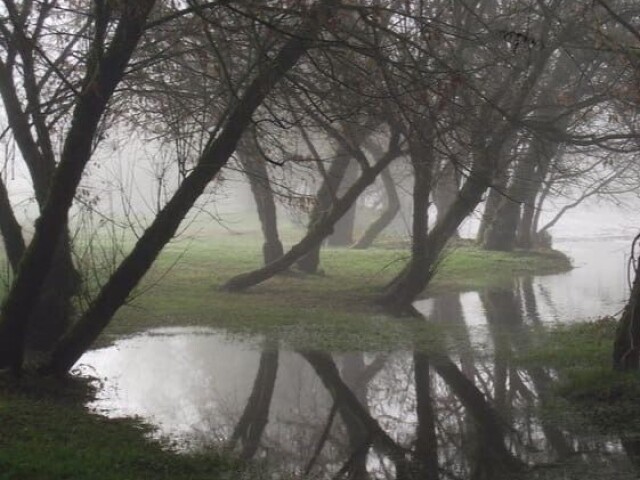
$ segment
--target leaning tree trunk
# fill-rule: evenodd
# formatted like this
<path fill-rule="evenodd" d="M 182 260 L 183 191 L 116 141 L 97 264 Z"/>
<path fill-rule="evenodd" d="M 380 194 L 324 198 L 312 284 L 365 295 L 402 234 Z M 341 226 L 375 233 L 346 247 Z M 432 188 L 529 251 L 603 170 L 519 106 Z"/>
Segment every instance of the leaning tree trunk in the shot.
<path fill-rule="evenodd" d="M 49 361 L 41 370 L 45 373 L 65 374 L 89 347 L 108 324 L 117 310 L 123 305 L 130 293 L 143 277 L 164 247 L 174 236 L 181 222 L 208 185 L 230 158 L 242 134 L 250 124 L 253 114 L 276 84 L 293 67 L 310 46 L 322 27 L 321 19 L 330 18 L 334 0 L 325 0 L 320 2 L 310 11 L 309 18 L 296 34 L 291 37 L 278 53 L 250 84 L 227 119 L 224 127 L 212 142 L 205 148 L 192 171 L 182 182 L 173 196 L 158 214 L 130 252 L 103 287 L 84 314 L 62 339 L 53 352 Z"/>
<path fill-rule="evenodd" d="M 622 371 L 638 370 L 640 367 L 640 270 L 637 263 L 637 248 L 640 243 L 640 233 L 633 241 L 631 262 L 636 262 L 634 266 L 634 279 L 628 301 L 624 309 L 616 331 L 616 336 L 613 348 L 613 366 L 615 370 Z"/>
<path fill-rule="evenodd" d="M 389 151 L 374 165 L 364 170 L 359 178 L 344 195 L 336 201 L 330 211 L 321 218 L 306 235 L 283 256 L 274 262 L 259 269 L 236 276 L 225 283 L 221 288 L 228 291 L 240 291 L 260 283 L 287 269 L 297 261 L 319 246 L 332 231 L 335 223 L 353 204 L 366 188 L 374 182 L 377 175 L 389 165 L 400 153 L 398 145 L 398 135 L 394 135 L 390 142 Z"/>
<path fill-rule="evenodd" d="M 385 169 L 380 175 L 385 191 L 387 199 L 385 208 L 381 215 L 371 224 L 352 248 L 357 249 L 366 249 L 370 247 L 378 236 L 390 225 L 400 209 L 400 201 L 394 181 L 389 169 Z"/>
<path fill-rule="evenodd" d="M 263 247 L 263 258 L 265 266 L 283 255 L 284 251 L 279 235 L 277 223 L 277 211 L 268 170 L 252 140 L 247 140 L 238 147 L 238 158 L 249 181 L 254 200 L 256 204 L 264 240 Z"/>
<path fill-rule="evenodd" d="M 455 233 L 460 225 L 473 211 L 481 201 L 484 193 L 487 189 L 491 179 L 493 171 L 488 157 L 477 160 L 463 186 L 460 190 L 455 201 L 447 213 L 435 225 L 428 235 L 424 249 L 426 253 L 425 257 L 421 263 L 423 268 L 419 271 L 414 268 L 411 272 L 411 265 L 403 270 L 387 287 L 378 302 L 393 313 L 415 313 L 410 305 L 426 287 L 435 273 L 438 260 L 448 241 Z"/>
<path fill-rule="evenodd" d="M 351 157 L 344 149 L 340 148 L 327 173 L 317 194 L 313 210 L 310 214 L 308 231 L 313 230 L 331 208 L 334 203 L 340 185 L 351 162 Z M 317 273 L 319 267 L 321 243 L 319 243 L 297 261 L 297 267 L 304 272 L 309 273 Z"/>

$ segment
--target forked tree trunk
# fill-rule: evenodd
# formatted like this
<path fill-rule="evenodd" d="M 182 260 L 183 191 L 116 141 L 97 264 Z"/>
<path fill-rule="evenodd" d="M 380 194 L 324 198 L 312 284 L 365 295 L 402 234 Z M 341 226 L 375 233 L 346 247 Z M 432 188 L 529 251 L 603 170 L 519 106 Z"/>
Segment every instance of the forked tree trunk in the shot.
<path fill-rule="evenodd" d="M 36 224 L 34 236 L 23 258 L 18 272 L 0 312 L 0 368 L 9 367 L 16 373 L 20 372 L 23 362 L 26 338 L 30 319 L 41 295 L 44 286 L 67 226 L 68 214 L 85 167 L 91 156 L 96 131 L 107 107 L 108 102 L 123 76 L 132 54 L 143 32 L 146 19 L 155 2 L 151 0 L 145 0 L 124 8 L 110 44 L 103 56 L 99 55 L 102 47 L 94 46 L 89 55 L 96 55 L 89 63 L 81 94 L 77 99 L 68 134 L 65 140 L 60 161 L 50 187 L 46 203 Z"/>
<path fill-rule="evenodd" d="M 511 251 L 517 246 L 532 246 L 531 228 L 533 223 L 535 199 L 537 194 L 540 189 L 549 164 L 559 148 L 559 144 L 537 139 L 530 141 L 526 154 L 519 160 L 513 173 L 511 181 L 484 236 L 483 247 L 488 250 Z M 528 237 L 525 232 L 529 233 Z"/>
<path fill-rule="evenodd" d="M 163 248 L 175 234 L 181 222 L 210 182 L 227 162 L 235 149 L 242 134 L 250 124 L 252 115 L 275 85 L 297 62 L 310 46 L 322 27 L 322 19 L 330 18 L 333 12 L 334 0 L 324 0 L 315 5 L 310 11 L 308 18 L 298 32 L 291 37 L 278 53 L 251 83 L 238 101 L 219 134 L 204 150 L 190 174 L 185 178 L 173 196 L 158 214 L 130 252 L 103 287 L 86 312 L 60 342 L 42 371 L 48 373 L 65 374 L 89 347 L 108 324 L 115 313 L 124 303 L 130 293 L 148 270 Z"/>
<path fill-rule="evenodd" d="M 389 169 L 385 169 L 380 175 L 385 191 L 387 197 L 385 208 L 381 215 L 369 226 L 358 241 L 354 244 L 352 248 L 357 249 L 366 249 L 370 247 L 376 239 L 391 223 L 400 209 L 400 201 L 395 184 Z"/>
<path fill-rule="evenodd" d="M 455 233 L 462 222 L 467 218 L 480 202 L 484 193 L 490 183 L 492 172 L 487 159 L 479 159 L 475 164 L 449 211 L 440 219 L 429 233 L 424 248 L 425 256 L 421 261 L 421 269 L 409 266 L 402 271 L 388 286 L 378 302 L 393 313 L 409 313 L 414 314 L 411 304 L 426 287 L 434 275 L 438 260 L 448 241 Z"/>
<path fill-rule="evenodd" d="M 252 140 L 247 140 L 238 147 L 238 157 L 249 181 L 254 200 L 256 204 L 264 240 L 263 247 L 263 258 L 265 266 L 283 255 L 284 251 L 279 235 L 277 221 L 277 211 L 268 170 L 255 147 Z"/>
<path fill-rule="evenodd" d="M 34 106 L 39 104 L 32 53 L 27 46 L 17 45 L 25 61 L 23 74 L 25 81 L 24 87 L 27 100 L 27 107 L 37 111 L 25 112 L 22 107 L 11 71 L 4 65 L 0 65 L 0 94 L 13 136 L 28 169 L 33 185 L 35 195 L 41 214 L 45 206 L 56 166 L 50 133 L 42 116 Z M 58 340 L 70 323 L 73 311 L 72 296 L 77 292 L 81 282 L 80 275 L 73 264 L 68 232 L 65 228 L 58 243 L 53 237 L 50 244 L 56 245 L 52 271 L 48 272 L 43 288 L 46 293 L 34 301 L 36 305 L 27 322 L 29 326 L 26 335 L 28 348 L 45 352 Z M 0 228 L 9 260 L 15 274 L 26 247 L 7 195 L 6 186 L 2 185 L 2 216 Z M 32 133 L 34 129 L 37 133 L 37 142 Z"/>

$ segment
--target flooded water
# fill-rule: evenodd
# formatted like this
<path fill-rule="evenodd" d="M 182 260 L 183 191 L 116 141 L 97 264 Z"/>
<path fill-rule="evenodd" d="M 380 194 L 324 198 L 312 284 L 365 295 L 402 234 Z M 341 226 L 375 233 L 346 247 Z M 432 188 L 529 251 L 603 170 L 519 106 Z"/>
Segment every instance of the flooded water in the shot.
<path fill-rule="evenodd" d="M 511 359 L 528 343 L 527 331 L 558 321 L 574 322 L 616 313 L 623 305 L 627 290 L 626 261 L 629 240 L 608 239 L 604 241 L 563 242 L 555 247 L 570 253 L 577 268 L 563 275 L 518 279 L 512 288 L 444 295 L 420 302 L 418 307 L 430 320 L 459 325 L 468 337 L 450 351 L 415 351 L 338 353 L 282 350 L 275 339 L 260 338 L 237 340 L 215 330 L 186 328 L 157 329 L 86 354 L 81 360 L 81 368 L 104 380 L 98 397 L 89 407 L 110 416 L 138 415 L 158 427 L 158 435 L 169 439 L 177 448 L 187 450 L 224 446 L 244 457 L 258 460 L 279 477 L 335 479 L 472 479 L 510 478 L 525 470 L 527 478 L 638 478 L 619 439 L 597 436 L 572 416 L 551 417 L 543 412 L 552 400 L 548 391 L 556 376 L 550 369 L 517 365 Z"/>

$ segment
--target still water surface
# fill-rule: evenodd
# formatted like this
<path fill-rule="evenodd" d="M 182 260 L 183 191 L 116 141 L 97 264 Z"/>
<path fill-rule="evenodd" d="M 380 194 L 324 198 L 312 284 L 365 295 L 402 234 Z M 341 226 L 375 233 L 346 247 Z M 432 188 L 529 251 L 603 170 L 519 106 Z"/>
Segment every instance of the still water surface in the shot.
<path fill-rule="evenodd" d="M 626 260 L 629 248 L 628 238 L 589 241 L 567 241 L 555 245 L 573 258 L 576 269 L 561 275 L 518 279 L 511 289 L 447 294 L 418 302 L 417 307 L 431 320 L 458 324 L 467 336 L 447 352 L 399 351 L 390 353 L 358 352 L 335 354 L 315 351 L 297 352 L 281 349 L 275 339 L 258 338 L 238 340 L 214 330 L 202 328 L 156 329 L 85 354 L 79 367 L 104 380 L 98 397 L 89 407 L 110 416 L 137 415 L 158 427 L 158 433 L 183 450 L 227 446 L 243 457 L 257 459 L 279 475 L 286 473 L 296 478 L 347 478 L 351 479 L 416 478 L 427 479 L 512 478 L 526 466 L 527 478 L 638 478 L 619 439 L 602 437 L 568 414 L 552 417 L 539 411 L 553 400 L 548 391 L 555 379 L 552 369 L 516 366 L 511 358 L 527 345 L 529 331 L 558 321 L 573 322 L 614 314 L 623 306 L 627 291 Z"/>

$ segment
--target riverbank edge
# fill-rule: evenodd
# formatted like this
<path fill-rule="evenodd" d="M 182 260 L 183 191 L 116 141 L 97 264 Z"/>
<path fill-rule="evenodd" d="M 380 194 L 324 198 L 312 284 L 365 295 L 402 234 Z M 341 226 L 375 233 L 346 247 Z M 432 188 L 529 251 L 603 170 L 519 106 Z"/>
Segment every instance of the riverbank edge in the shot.
<path fill-rule="evenodd" d="M 141 298 L 134 312 L 146 311 L 145 321 L 130 323 L 121 320 L 107 334 L 108 342 L 149 328 L 184 325 L 210 326 L 227 329 L 230 333 L 273 334 L 296 348 L 304 348 L 304 340 L 317 335 L 315 346 L 324 345 L 339 349 L 352 349 L 358 347 L 397 348 L 408 332 L 396 319 L 377 313 L 369 301 L 385 280 L 385 275 L 370 275 L 384 270 L 384 264 L 395 251 L 386 249 L 358 253 L 357 267 L 346 268 L 346 274 L 339 275 L 340 267 L 344 270 L 346 257 L 353 257 L 353 251 L 333 249 L 324 254 L 325 275 L 301 277 L 295 274 L 283 276 L 249 293 L 236 295 L 219 293 L 216 287 L 224 279 L 222 275 L 212 282 L 204 252 L 200 251 L 175 268 Z M 79 479 L 90 478 L 99 480 L 152 478 L 254 478 L 255 474 L 227 452 L 213 450 L 204 455 L 179 455 L 172 451 L 168 443 L 151 439 L 152 428 L 135 418 L 109 419 L 89 412 L 83 407 L 93 390 L 83 382 L 49 383 L 39 379 L 23 380 L 19 389 L 0 377 L 0 479 Z M 515 275 L 559 273 L 570 269 L 570 259 L 556 251 L 503 253 L 485 252 L 469 245 L 457 247 L 449 252 L 434 283 L 435 288 L 464 290 L 473 286 L 487 285 L 487 271 L 499 271 L 502 277 L 513 279 Z M 211 318 L 193 317 L 194 310 L 203 313 L 205 305 L 220 316 L 231 313 L 235 304 L 236 316 L 223 322 L 214 322 Z M 286 292 L 295 297 L 297 287 L 303 299 L 285 306 L 266 301 Z M 191 299 L 199 294 L 196 279 L 210 292 L 207 302 L 193 304 Z M 439 343 L 438 331 L 426 326 L 420 335 L 427 342 Z M 187 309 L 180 314 L 158 315 L 164 307 L 160 299 L 173 304 L 173 309 Z M 267 315 L 262 322 L 248 322 L 246 307 Z M 174 263 L 176 252 L 169 251 L 161 260 L 157 272 L 163 272 L 163 265 Z M 344 302 L 356 295 L 365 295 L 364 300 L 346 308 Z M 313 298 L 314 308 L 309 308 L 308 291 L 318 289 L 322 294 Z M 217 259 L 217 269 L 229 272 L 231 265 Z M 378 280 L 363 287 L 358 283 L 364 277 Z M 302 312 L 310 322 L 299 323 Z M 239 328 L 229 328 L 234 320 L 240 323 Z M 364 342 L 354 342 L 355 336 L 364 337 Z M 147 280 L 147 286 L 157 282 L 153 277 Z M 336 325 L 340 328 L 326 336 Z M 363 326 L 368 334 L 361 335 Z M 386 270 L 387 277 L 394 273 Z"/>
<path fill-rule="evenodd" d="M 248 478 L 248 467 L 228 453 L 213 450 L 204 454 L 179 454 L 172 450 L 169 443 L 151 438 L 152 427 L 136 418 L 111 419 L 88 411 L 83 405 L 94 394 L 94 389 L 84 380 L 76 378 L 64 381 L 38 378 L 23 378 L 17 387 L 13 381 L 0 376 L 0 480 L 81 480 L 90 479 L 94 480 L 185 479 L 199 480 Z"/>
<path fill-rule="evenodd" d="M 155 328 L 170 327 L 208 327 L 225 331 L 231 335 L 250 336 L 261 335 L 278 339 L 289 349 L 320 349 L 332 351 L 365 350 L 385 350 L 405 347 L 408 343 L 406 325 L 377 306 L 376 299 L 385 286 L 405 264 L 408 252 L 404 249 L 376 248 L 362 251 L 334 248 L 323 249 L 321 274 L 305 275 L 294 270 L 241 293 L 220 292 L 219 287 L 233 275 L 250 270 L 261 264 L 260 247 L 219 243 L 215 246 L 196 244 L 185 255 L 178 249 L 166 252 L 140 289 L 145 292 L 127 308 L 123 308 L 101 338 L 98 346 L 105 346 L 120 338 Z M 510 288 L 523 276 L 558 274 L 571 270 L 572 264 L 568 256 L 557 250 L 498 252 L 482 250 L 470 242 L 462 242 L 448 249 L 431 284 L 423 294 L 423 299 L 444 292 L 460 292 L 493 288 Z M 435 335 L 440 327 L 423 322 L 424 337 Z"/>

